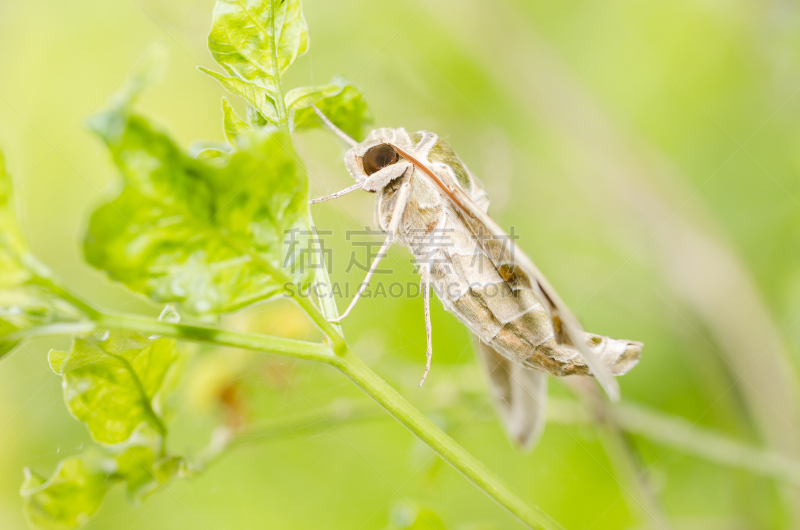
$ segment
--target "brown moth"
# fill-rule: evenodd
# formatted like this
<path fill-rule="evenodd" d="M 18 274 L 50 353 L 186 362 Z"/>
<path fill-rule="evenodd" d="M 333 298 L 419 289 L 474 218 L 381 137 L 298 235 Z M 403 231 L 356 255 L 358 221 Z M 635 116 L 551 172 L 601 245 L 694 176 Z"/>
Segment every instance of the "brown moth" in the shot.
<path fill-rule="evenodd" d="M 432 353 L 430 310 L 430 289 L 431 285 L 445 307 L 475 334 L 480 343 L 478 352 L 488 376 L 495 405 L 511 437 L 525 448 L 534 443 L 543 426 L 543 409 L 546 398 L 546 375 L 594 375 L 611 399 L 617 400 L 620 391 L 613 377 L 625 374 L 638 362 L 642 343 L 586 333 L 535 265 L 486 213 L 490 202 L 480 181 L 474 177 L 446 142 L 429 132 L 408 133 L 404 128 L 374 129 L 360 144 L 349 138 L 315 108 L 318 115 L 330 128 L 351 145 L 345 156 L 345 166 L 357 184 L 339 192 L 310 202 L 322 202 L 359 189 L 376 193 L 375 221 L 388 235 L 356 295 L 338 321 L 346 317 L 362 295 L 379 263 L 393 242 L 406 246 L 414 256 L 422 279 L 427 337 L 427 362 L 421 385 L 429 373 Z"/>

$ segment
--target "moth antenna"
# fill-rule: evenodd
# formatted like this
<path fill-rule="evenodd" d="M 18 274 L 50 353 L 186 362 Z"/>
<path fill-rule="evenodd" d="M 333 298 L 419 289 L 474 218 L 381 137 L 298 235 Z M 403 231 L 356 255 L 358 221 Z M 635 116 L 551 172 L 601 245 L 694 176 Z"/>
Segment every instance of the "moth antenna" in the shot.
<path fill-rule="evenodd" d="M 326 116 L 314 105 L 310 106 L 317 115 L 329 129 L 352 147 L 354 147 L 359 143 L 352 138 L 339 128 Z"/>

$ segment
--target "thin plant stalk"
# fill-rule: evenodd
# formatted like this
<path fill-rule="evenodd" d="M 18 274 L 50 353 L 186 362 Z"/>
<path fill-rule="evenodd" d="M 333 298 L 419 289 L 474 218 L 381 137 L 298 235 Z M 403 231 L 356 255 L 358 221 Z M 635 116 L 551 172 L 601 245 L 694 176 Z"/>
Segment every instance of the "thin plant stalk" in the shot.
<path fill-rule="evenodd" d="M 429 446 L 447 462 L 496 502 L 505 508 L 529 528 L 547 530 L 563 528 L 541 510 L 523 498 L 492 472 L 487 467 L 434 424 L 348 349 L 338 356 L 326 345 L 249 333 L 243 333 L 202 326 L 165 322 L 139 315 L 102 313 L 96 327 L 133 331 L 148 335 L 160 335 L 186 340 L 240 348 L 329 364 L 339 370 L 398 421 Z"/>

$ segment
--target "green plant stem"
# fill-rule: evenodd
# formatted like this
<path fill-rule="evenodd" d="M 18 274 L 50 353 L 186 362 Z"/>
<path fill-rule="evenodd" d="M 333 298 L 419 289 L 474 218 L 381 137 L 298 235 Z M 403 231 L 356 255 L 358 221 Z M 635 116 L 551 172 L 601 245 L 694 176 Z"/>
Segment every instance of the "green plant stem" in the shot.
<path fill-rule="evenodd" d="M 322 316 L 326 321 L 335 320 L 339 317 L 339 315 L 336 303 L 332 296 L 324 296 L 322 297 L 317 297 Z M 323 254 L 320 257 L 320 265 L 315 271 L 315 280 L 318 285 L 323 285 L 326 289 L 326 293 L 332 293 L 329 276 L 326 263 Z M 344 334 L 340 323 L 336 322 L 331 324 L 336 333 L 344 339 Z M 308 215 L 310 226 L 316 237 L 316 226 L 311 212 L 309 207 Z"/>
<path fill-rule="evenodd" d="M 15 342 L 21 340 L 27 340 L 41 337 L 64 336 L 71 336 L 93 332 L 97 327 L 97 323 L 92 321 L 82 321 L 78 322 L 57 323 L 25 329 L 2 337 L 9 342 Z"/>
<path fill-rule="evenodd" d="M 428 419 L 349 350 L 337 356 L 325 345 L 261 335 L 235 332 L 200 326 L 163 322 L 150 318 L 126 314 L 111 315 L 104 313 L 97 326 L 133 331 L 149 335 L 159 335 L 277 354 L 330 364 L 338 369 L 402 424 L 439 454 L 443 459 L 463 474 L 490 497 L 507 509 L 530 528 L 548 530 L 562 528 L 543 512 L 522 498 L 478 460 Z"/>
<path fill-rule="evenodd" d="M 653 443 L 703 459 L 716 464 L 775 479 L 800 486 L 800 462 L 769 450 L 741 442 L 707 428 L 699 427 L 684 418 L 666 414 L 631 403 L 621 403 L 613 406 L 613 411 L 620 427 L 627 433 L 640 436 Z M 563 399 L 548 399 L 548 415 L 558 423 L 579 424 L 594 424 L 593 420 L 584 407 L 575 402 Z"/>
<path fill-rule="evenodd" d="M 250 333 L 243 333 L 202 326 L 164 322 L 151 318 L 128 314 L 118 314 L 114 315 L 103 313 L 97 324 L 97 328 L 108 328 L 138 332 L 147 335 L 162 335 L 190 341 L 201 342 L 287 356 L 295 358 L 331 364 L 336 357 L 327 345 Z"/>
<path fill-rule="evenodd" d="M 54 280 L 49 276 L 45 276 L 37 273 L 34 277 L 34 282 L 46 288 L 84 313 L 93 320 L 97 320 L 101 316 L 101 312 L 89 303 Z"/>
<path fill-rule="evenodd" d="M 331 341 L 334 351 L 340 354 L 347 350 L 347 344 L 339 331 L 337 331 L 333 324 L 329 322 L 321 311 L 315 306 L 310 297 L 304 297 L 296 296 L 292 298 L 297 305 L 301 307 L 318 327 L 325 333 L 326 337 Z"/>
<path fill-rule="evenodd" d="M 629 433 L 636 434 L 656 443 L 669 447 L 673 447 L 686 453 L 719 464 L 774 478 L 800 487 L 800 462 L 777 453 L 737 441 L 719 433 L 698 426 L 683 418 L 665 414 L 628 403 L 623 403 L 614 407 L 619 424 Z"/>
<path fill-rule="evenodd" d="M 346 343 L 340 332 L 340 327 L 337 331 L 337 329 L 314 304 L 310 297 L 296 296 L 292 296 L 292 300 L 305 312 L 332 343 L 335 352 L 340 353 L 344 351 L 347 347 Z M 256 262 L 278 282 L 282 285 L 291 284 L 291 280 L 284 274 L 282 270 L 275 268 L 272 264 L 257 253 L 240 247 L 234 247 L 239 251 L 247 255 Z"/>
<path fill-rule="evenodd" d="M 241 333 L 201 326 L 164 322 L 150 318 L 127 314 L 112 315 L 102 312 L 97 320 L 97 326 L 139 332 L 144 334 L 169 336 L 181 339 L 229 346 L 327 363 L 338 369 L 395 418 L 480 489 L 532 529 L 552 530 L 562 528 L 537 507 L 523 499 L 483 464 L 427 418 L 350 351 L 339 332 L 309 298 L 295 297 L 295 302 L 302 307 L 333 343 L 336 354 L 325 345 L 255 334 Z M 270 263 L 256 254 L 247 253 L 266 267 L 273 269 Z M 288 281 L 281 271 L 273 271 L 281 281 Z M 320 279 L 327 283 L 327 275 L 323 274 Z"/>
<path fill-rule="evenodd" d="M 398 421 L 429 446 L 447 462 L 488 495 L 530 528 L 541 529 L 556 529 L 561 527 L 537 507 L 523 499 L 476 458 L 435 425 L 416 408 L 367 366 L 355 354 L 348 350 L 344 355 L 337 357 L 332 364 L 380 405 Z"/>
<path fill-rule="evenodd" d="M 208 327 L 162 322 L 152 318 L 126 314 L 111 315 L 98 312 L 101 316 L 98 322 L 59 323 L 33 328 L 7 338 L 17 339 L 88 333 L 96 329 L 111 328 L 173 337 L 181 339 L 270 353 L 335 365 L 392 415 L 435 449 L 441 443 L 428 441 L 439 430 L 359 360 L 362 370 L 357 370 L 349 361 L 357 357 L 349 352 L 344 357 L 336 357 L 327 345 L 254 334 L 232 332 Z M 795 485 L 800 485 L 800 463 L 785 456 L 744 443 L 708 429 L 697 427 L 687 420 L 658 412 L 633 404 L 623 403 L 612 407 L 619 424 L 627 432 L 641 436 L 652 442 L 722 465 L 773 478 Z M 562 399 L 552 399 L 547 406 L 556 422 L 571 424 L 578 423 L 591 423 L 592 419 L 584 407 L 575 402 Z M 448 455 L 437 450 L 445 460 L 472 480 L 471 475 Z M 416 410 L 416 415 L 407 416 L 408 409 Z M 463 452 L 448 436 L 440 434 Z M 497 497 L 477 484 L 493 498 Z M 477 461 L 478 469 L 485 467 Z M 532 513 L 542 513 L 533 508 Z"/>
<path fill-rule="evenodd" d="M 700 458 L 712 463 L 783 481 L 789 484 L 800 485 L 800 462 L 761 448 L 740 442 L 725 435 L 711 430 L 695 426 L 689 421 L 630 403 L 623 403 L 613 407 L 620 425 L 627 433 L 638 435 L 653 443 Z M 385 419 L 390 418 L 375 408 L 373 402 L 356 402 L 335 403 L 321 411 L 314 411 L 260 421 L 244 432 L 234 435 L 229 444 L 229 448 L 272 440 L 284 435 L 318 432 L 326 429 L 333 424 Z M 574 401 L 556 398 L 548 400 L 548 418 L 557 424 L 594 424 L 584 407 Z M 494 417 L 490 414 L 485 416 L 471 416 L 472 421 L 494 421 Z M 424 412 L 446 410 L 450 405 L 437 405 Z M 320 422 L 320 415 L 326 418 Z"/>
<path fill-rule="evenodd" d="M 446 461 L 491 498 L 505 508 L 530 528 L 548 530 L 562 527 L 537 507 L 522 498 L 481 462 L 438 427 L 372 370 L 357 356 L 348 349 L 344 349 L 332 364 L 396 419 L 430 447 Z M 338 311 L 333 300 L 320 300 L 320 316 L 326 320 L 338 317 Z M 327 288 L 327 292 L 331 292 L 329 276 L 323 259 L 322 268 L 317 270 L 316 281 Z M 335 336 L 328 335 L 333 340 L 339 333 Z M 337 326 L 336 331 L 340 332 L 341 328 Z"/>

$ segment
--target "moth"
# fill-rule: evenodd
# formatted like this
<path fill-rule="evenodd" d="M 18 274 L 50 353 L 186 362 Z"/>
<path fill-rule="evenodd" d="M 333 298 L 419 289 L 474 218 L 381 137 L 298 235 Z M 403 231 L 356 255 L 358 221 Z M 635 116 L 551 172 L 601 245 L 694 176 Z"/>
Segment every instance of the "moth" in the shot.
<path fill-rule="evenodd" d="M 376 194 L 375 221 L 387 235 L 355 297 L 336 322 L 346 317 L 357 303 L 392 244 L 397 243 L 407 247 L 413 255 L 421 277 L 427 340 L 426 366 L 420 387 L 430 371 L 432 354 L 432 329 L 430 317 L 430 289 L 434 290 L 446 310 L 456 316 L 479 339 L 478 354 L 489 380 L 493 401 L 510 437 L 525 449 L 534 444 L 543 427 L 547 376 L 583 375 L 595 377 L 613 401 L 620 395 L 614 376 L 626 374 L 638 362 L 643 343 L 587 333 L 529 257 L 516 247 L 512 238 L 487 214 L 489 200 L 481 182 L 472 174 L 448 144 L 434 133 L 423 131 L 410 133 L 402 128 L 375 128 L 362 143 L 351 139 L 314 107 L 321 120 L 352 147 L 345 153 L 345 166 L 356 183 L 345 190 L 310 201 L 317 204 L 359 189 Z"/>

